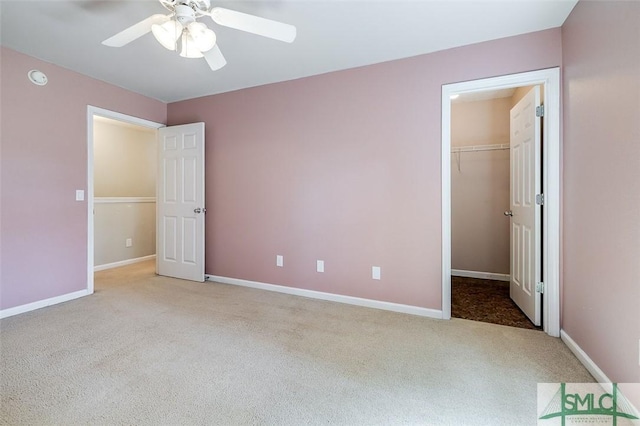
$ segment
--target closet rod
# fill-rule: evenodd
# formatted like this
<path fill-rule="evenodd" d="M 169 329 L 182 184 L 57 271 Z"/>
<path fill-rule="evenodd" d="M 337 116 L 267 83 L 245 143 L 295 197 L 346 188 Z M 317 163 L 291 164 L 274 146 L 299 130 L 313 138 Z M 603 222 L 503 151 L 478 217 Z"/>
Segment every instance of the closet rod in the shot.
<path fill-rule="evenodd" d="M 483 151 L 502 150 L 506 150 L 510 149 L 510 144 L 495 144 L 493 145 L 482 145 L 468 146 L 452 148 L 451 152 L 455 153 L 458 152 L 470 152 Z"/>

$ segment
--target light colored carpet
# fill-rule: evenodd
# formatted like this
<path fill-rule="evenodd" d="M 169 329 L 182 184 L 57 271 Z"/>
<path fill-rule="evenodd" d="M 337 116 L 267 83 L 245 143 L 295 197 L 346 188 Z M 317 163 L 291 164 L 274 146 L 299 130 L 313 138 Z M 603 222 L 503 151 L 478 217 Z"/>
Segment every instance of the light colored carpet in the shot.
<path fill-rule="evenodd" d="M 152 262 L 97 273 L 95 295 L 1 320 L 1 391 L 0 424 L 106 424 L 293 424 L 435 424 L 522 425 L 536 423 L 536 382 L 582 382 L 594 380 L 561 341 L 541 332 L 457 319 L 443 321 L 215 283 L 195 283 L 154 276 Z"/>

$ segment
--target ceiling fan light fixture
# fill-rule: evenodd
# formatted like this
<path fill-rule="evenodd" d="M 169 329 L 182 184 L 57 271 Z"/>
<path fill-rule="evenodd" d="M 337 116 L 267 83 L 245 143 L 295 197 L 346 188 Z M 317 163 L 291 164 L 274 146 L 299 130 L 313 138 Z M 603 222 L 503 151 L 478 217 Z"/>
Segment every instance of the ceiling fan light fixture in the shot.
<path fill-rule="evenodd" d="M 204 56 L 200 50 L 197 47 L 192 36 L 188 32 L 184 32 L 182 36 L 182 46 L 180 56 L 186 58 L 201 58 Z"/>
<path fill-rule="evenodd" d="M 183 27 L 180 23 L 175 20 L 170 20 L 160 25 L 156 24 L 152 25 L 151 29 L 153 34 L 156 39 L 161 45 L 169 50 L 173 51 L 177 50 L 177 41 L 180 37 L 183 31 Z"/>
<path fill-rule="evenodd" d="M 214 47 L 216 43 L 216 36 L 214 32 L 208 28 L 205 24 L 197 22 L 191 22 L 187 28 L 195 46 L 200 52 L 204 52 L 208 51 Z"/>
<path fill-rule="evenodd" d="M 168 50 L 179 52 L 180 57 L 191 58 L 204 58 L 212 71 L 218 70 L 225 66 L 227 62 L 218 45 L 216 34 L 203 23 L 197 22 L 200 18 L 209 17 L 218 25 L 289 43 L 295 40 L 297 31 L 295 26 L 232 10 L 219 7 L 211 7 L 211 0 L 159 0 L 162 6 L 168 10 L 169 14 L 155 14 L 125 29 L 103 41 L 103 45 L 113 47 L 121 47 L 151 32 L 159 43 Z"/>

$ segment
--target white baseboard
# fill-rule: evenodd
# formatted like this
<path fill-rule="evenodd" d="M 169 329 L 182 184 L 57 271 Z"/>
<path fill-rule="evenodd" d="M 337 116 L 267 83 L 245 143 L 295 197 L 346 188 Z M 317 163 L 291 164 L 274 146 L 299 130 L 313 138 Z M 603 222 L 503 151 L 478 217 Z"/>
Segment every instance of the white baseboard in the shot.
<path fill-rule="evenodd" d="M 24 313 L 45 307 L 65 302 L 85 296 L 91 294 L 88 290 L 85 289 L 59 296 L 18 306 L 11 308 L 0 310 L 0 319 Z"/>
<path fill-rule="evenodd" d="M 562 329 L 559 334 L 561 339 L 571 351 L 585 367 L 598 383 L 611 383 L 611 381 L 605 374 L 570 336 Z"/>
<path fill-rule="evenodd" d="M 596 380 L 605 391 L 611 393 L 613 386 L 612 382 L 606 375 L 586 353 L 564 330 L 560 330 L 560 338 Z M 640 410 L 637 408 L 639 401 L 637 399 L 633 401 L 629 400 L 626 396 L 619 394 L 620 397 L 624 398 L 626 405 L 628 405 L 636 416 L 640 414 Z M 637 386 L 637 383 L 633 383 L 634 386 Z"/>
<path fill-rule="evenodd" d="M 117 262 L 110 263 L 108 264 L 98 265 L 94 267 L 94 272 L 115 268 L 128 265 L 137 263 L 157 258 L 155 254 L 154 255 L 150 255 L 132 259 L 129 259 Z"/>
<path fill-rule="evenodd" d="M 216 282 L 253 288 L 311 298 L 379 309 L 438 319 L 442 319 L 442 311 L 438 310 L 414 306 L 348 296 L 297 288 L 264 283 L 233 278 L 209 275 L 207 273 L 206 280 Z"/>
<path fill-rule="evenodd" d="M 502 281 L 510 281 L 510 274 L 493 273 L 474 271 L 451 269 L 451 275 L 453 276 L 474 278 L 483 279 L 497 280 Z"/>

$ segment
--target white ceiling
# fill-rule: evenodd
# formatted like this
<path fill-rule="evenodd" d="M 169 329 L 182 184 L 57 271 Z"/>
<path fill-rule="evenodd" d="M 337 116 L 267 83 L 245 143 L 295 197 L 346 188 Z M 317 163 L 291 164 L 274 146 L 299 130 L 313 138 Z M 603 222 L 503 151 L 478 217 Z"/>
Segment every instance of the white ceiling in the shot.
<path fill-rule="evenodd" d="M 219 46 L 229 63 L 220 70 L 212 73 L 203 59 L 185 59 L 165 49 L 149 34 L 120 49 L 103 46 L 101 41 L 148 16 L 166 11 L 156 0 L 121 1 L 98 0 L 70 1 L 53 0 L 41 1 L 24 0 L 10 1 L 0 0 L 0 43 L 12 49 L 162 101 L 170 102 L 314 75 L 433 52 L 459 46 L 561 26 L 578 0 L 480 0 L 470 1 L 448 0 L 376 0 L 323 1 L 295 0 L 243 1 L 211 1 L 215 5 L 295 25 L 299 35 L 293 44 L 287 44 L 216 25 L 208 17 L 201 20 L 216 32 Z"/>
<path fill-rule="evenodd" d="M 460 94 L 457 98 L 453 99 L 452 98 L 452 102 L 457 103 L 472 102 L 481 101 L 504 98 L 508 98 L 512 97 L 516 90 L 516 88 L 508 88 L 506 89 L 487 90 L 476 92 L 469 92 Z"/>

